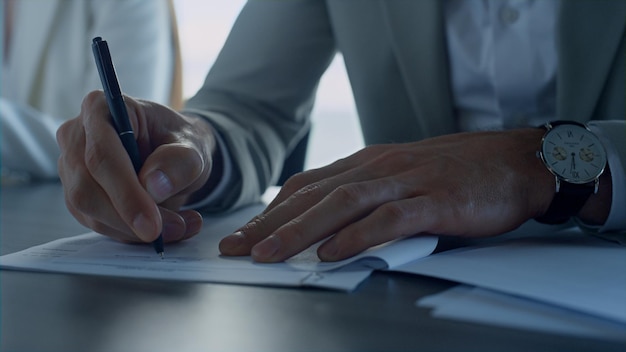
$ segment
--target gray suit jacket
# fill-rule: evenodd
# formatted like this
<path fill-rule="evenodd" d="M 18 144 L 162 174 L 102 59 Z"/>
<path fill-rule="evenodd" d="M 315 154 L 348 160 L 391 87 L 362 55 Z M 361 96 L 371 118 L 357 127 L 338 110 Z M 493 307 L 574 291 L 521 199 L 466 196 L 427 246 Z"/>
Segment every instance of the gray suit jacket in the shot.
<path fill-rule="evenodd" d="M 285 159 L 309 129 L 309 117 L 319 79 L 338 50 L 342 53 L 352 87 L 366 144 L 414 141 L 428 137 L 457 132 L 453 111 L 441 0 L 297 0 L 283 1 L 263 0 L 248 2 L 237 20 L 225 45 L 200 91 L 189 101 L 187 109 L 208 118 L 224 138 L 236 166 L 237 177 L 233 179 L 229 195 L 213 208 L 222 209 L 256 201 L 268 185 L 276 181 Z M 622 169 L 626 163 L 625 79 L 626 49 L 625 44 L 626 2 L 613 0 L 562 0 L 558 33 L 559 54 L 557 92 L 557 119 L 584 121 L 607 120 L 598 123 L 619 153 Z"/>

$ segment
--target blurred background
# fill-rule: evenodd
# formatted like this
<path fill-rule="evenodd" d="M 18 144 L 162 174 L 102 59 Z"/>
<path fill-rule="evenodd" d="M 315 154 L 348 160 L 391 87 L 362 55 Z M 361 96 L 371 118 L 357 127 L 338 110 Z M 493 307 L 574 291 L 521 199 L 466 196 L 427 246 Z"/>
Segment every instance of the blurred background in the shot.
<path fill-rule="evenodd" d="M 305 168 L 314 168 L 326 165 L 337 159 L 351 154 L 363 146 L 363 142 L 352 95 L 341 55 L 337 55 L 322 80 L 318 93 L 316 105 L 313 112 L 313 128 Z M 218 54 L 236 17 L 246 1 L 242 0 L 174 0 L 178 21 L 183 63 L 183 94 L 185 98 L 192 97 L 201 86 L 208 71 Z"/>

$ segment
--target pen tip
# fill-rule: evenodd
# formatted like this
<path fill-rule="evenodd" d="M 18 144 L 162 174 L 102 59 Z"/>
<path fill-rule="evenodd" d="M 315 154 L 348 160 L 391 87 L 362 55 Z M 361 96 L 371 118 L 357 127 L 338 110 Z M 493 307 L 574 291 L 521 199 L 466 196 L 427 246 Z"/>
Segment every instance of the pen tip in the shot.
<path fill-rule="evenodd" d="M 159 254 L 162 260 L 163 258 L 164 260 L 164 252 L 160 252 Z"/>

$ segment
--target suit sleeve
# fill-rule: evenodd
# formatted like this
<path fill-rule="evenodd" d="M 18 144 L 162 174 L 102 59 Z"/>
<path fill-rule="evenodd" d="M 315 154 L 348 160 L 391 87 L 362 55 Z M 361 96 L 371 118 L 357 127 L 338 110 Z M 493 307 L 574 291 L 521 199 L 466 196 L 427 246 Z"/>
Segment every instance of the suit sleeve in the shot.
<path fill-rule="evenodd" d="M 236 207 L 258 201 L 267 187 L 277 180 L 285 157 L 310 127 L 309 119 L 319 80 L 335 55 L 335 46 L 324 0 L 295 0 L 290 1 L 251 1 L 246 4 L 235 23 L 224 46 L 200 90 L 186 105 L 186 112 L 198 114 L 209 120 L 222 139 L 233 164 L 233 171 L 226 194 L 205 208 L 218 211 Z"/>
<path fill-rule="evenodd" d="M 582 224 L 583 229 L 589 232 L 626 245 L 626 121 L 622 120 L 611 120 L 609 121 L 593 121 L 589 122 L 590 127 L 601 139 L 607 152 L 608 158 L 608 165 L 611 171 L 612 183 L 612 199 L 611 208 L 608 219 L 603 226 L 598 227 L 594 227 Z"/>
<path fill-rule="evenodd" d="M 61 121 L 32 108 L 13 103 L 6 99 L 0 97 L 0 136 L 2 159 L 2 165 L 3 178 L 16 176 L 29 179 L 54 179 L 58 177 L 57 169 L 58 149 L 55 136 L 57 128 L 61 125 Z"/>

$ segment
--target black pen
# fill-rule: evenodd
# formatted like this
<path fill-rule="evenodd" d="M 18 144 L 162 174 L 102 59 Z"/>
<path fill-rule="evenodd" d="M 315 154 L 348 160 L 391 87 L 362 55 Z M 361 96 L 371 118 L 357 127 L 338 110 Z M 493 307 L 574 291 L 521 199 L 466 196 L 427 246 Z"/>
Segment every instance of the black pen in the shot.
<path fill-rule="evenodd" d="M 122 143 L 132 162 L 136 173 L 140 171 L 142 164 L 137 143 L 132 129 L 123 97 L 118 81 L 113 64 L 107 42 L 100 37 L 93 38 L 92 48 L 96 64 L 108 105 L 114 124 Z M 163 259 L 164 253 L 164 245 L 161 233 L 158 238 L 152 242 L 155 250 Z"/>

